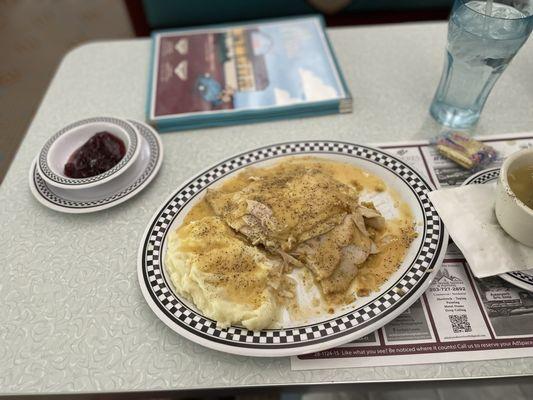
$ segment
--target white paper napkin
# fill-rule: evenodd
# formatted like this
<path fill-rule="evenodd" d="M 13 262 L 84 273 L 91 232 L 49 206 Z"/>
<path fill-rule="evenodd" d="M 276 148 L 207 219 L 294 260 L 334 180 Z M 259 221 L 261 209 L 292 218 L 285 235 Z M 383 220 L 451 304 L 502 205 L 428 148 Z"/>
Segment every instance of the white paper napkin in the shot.
<path fill-rule="evenodd" d="M 480 278 L 516 271 L 533 268 L 533 248 L 521 244 L 508 235 L 499 225 L 494 212 L 495 183 L 479 185 L 468 185 L 455 188 L 438 190 L 430 193 L 429 197 L 445 225 L 451 237 L 466 258 L 474 275 Z"/>

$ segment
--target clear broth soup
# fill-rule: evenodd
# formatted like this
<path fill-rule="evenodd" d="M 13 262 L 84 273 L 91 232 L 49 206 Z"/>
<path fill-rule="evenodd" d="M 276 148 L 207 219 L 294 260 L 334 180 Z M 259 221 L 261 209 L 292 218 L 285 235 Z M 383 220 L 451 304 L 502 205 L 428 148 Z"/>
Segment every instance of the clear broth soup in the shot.
<path fill-rule="evenodd" d="M 526 206 L 533 210 L 533 165 L 527 165 L 520 167 L 513 170 L 508 173 L 508 179 L 509 185 L 511 189 L 518 199 L 522 201 Z"/>

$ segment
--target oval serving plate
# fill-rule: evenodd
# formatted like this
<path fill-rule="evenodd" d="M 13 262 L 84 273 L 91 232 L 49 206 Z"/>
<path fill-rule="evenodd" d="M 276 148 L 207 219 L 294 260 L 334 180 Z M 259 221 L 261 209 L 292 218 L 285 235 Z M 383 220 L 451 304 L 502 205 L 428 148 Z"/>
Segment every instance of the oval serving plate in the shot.
<path fill-rule="evenodd" d="M 512 284 L 518 287 L 533 293 L 533 270 L 524 270 L 522 271 L 518 271 L 500 274 L 499 277 Z M 500 167 L 496 168 L 491 168 L 480 171 L 466 179 L 463 185 L 496 183 L 500 173 Z"/>
<path fill-rule="evenodd" d="M 310 141 L 276 144 L 245 152 L 217 164 L 183 184 L 154 214 L 142 238 L 138 256 L 138 278 L 142 292 L 147 302 L 156 315 L 175 332 L 199 344 L 219 351 L 248 356 L 287 356 L 308 353 L 334 347 L 364 336 L 389 322 L 410 306 L 426 290 L 441 264 L 447 247 L 448 236 L 442 222 L 427 196 L 433 188 L 422 176 L 402 161 L 380 150 L 355 144 L 330 141 Z M 314 156 L 346 163 L 362 168 L 382 178 L 389 188 L 393 188 L 411 208 L 415 219 L 418 236 L 411 245 L 403 262 L 397 271 L 381 286 L 380 290 L 339 309 L 335 314 L 325 314 L 306 321 L 283 321 L 283 328 L 253 331 L 237 326 L 221 329 L 217 328 L 216 322 L 203 315 L 189 302 L 175 293 L 167 278 L 163 263 L 168 233 L 178 227 L 192 206 L 202 199 L 207 188 L 215 188 L 223 181 L 234 176 L 247 166 L 265 167 L 273 164 L 288 156 Z M 375 204 L 380 211 L 385 204 Z"/>

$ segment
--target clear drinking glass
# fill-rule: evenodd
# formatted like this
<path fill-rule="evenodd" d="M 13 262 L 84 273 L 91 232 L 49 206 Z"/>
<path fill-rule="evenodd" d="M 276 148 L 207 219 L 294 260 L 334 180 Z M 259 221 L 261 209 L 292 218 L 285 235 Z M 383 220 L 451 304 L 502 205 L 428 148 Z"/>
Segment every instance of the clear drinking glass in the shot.
<path fill-rule="evenodd" d="M 488 95 L 499 77 L 517 52 L 527 39 L 533 28 L 533 0 L 509 0 L 481 1 L 455 0 L 449 20 L 448 31 L 448 40 L 444 67 L 440 82 L 430 108 L 431 115 L 440 123 L 458 129 L 469 128 L 477 122 Z"/>

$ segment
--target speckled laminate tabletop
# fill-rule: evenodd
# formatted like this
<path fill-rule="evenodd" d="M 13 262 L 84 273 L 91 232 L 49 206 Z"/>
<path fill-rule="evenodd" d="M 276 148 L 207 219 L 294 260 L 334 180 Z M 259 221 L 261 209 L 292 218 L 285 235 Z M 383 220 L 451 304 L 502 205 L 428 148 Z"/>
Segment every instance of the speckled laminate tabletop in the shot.
<path fill-rule="evenodd" d="M 0 220 L 2 225 L 0 247 L 0 394 L 67 393 L 130 391 L 400 380 L 419 380 L 522 375 L 533 374 L 533 358 L 411 366 L 304 371 L 291 371 L 289 358 L 248 358 L 224 354 L 203 348 L 178 336 L 157 319 L 143 299 L 136 278 L 136 255 L 141 236 L 153 212 L 182 181 L 219 160 L 250 148 L 292 139 L 333 139 L 363 143 L 429 138 L 439 130 L 426 113 L 441 72 L 446 32 L 445 23 L 428 23 L 333 29 L 329 33 L 354 98 L 353 114 L 164 134 L 165 159 L 159 175 L 145 191 L 120 206 L 90 215 L 67 215 L 48 210 L 34 200 L 28 188 L 27 177 L 31 161 L 47 138 L 64 125 L 89 116 L 110 115 L 144 120 L 149 56 L 149 40 L 91 43 L 67 54 L 47 92 L 0 190 Z M 480 135 L 533 130 L 533 43 L 529 40 L 503 76 L 490 96 L 477 131 Z"/>

